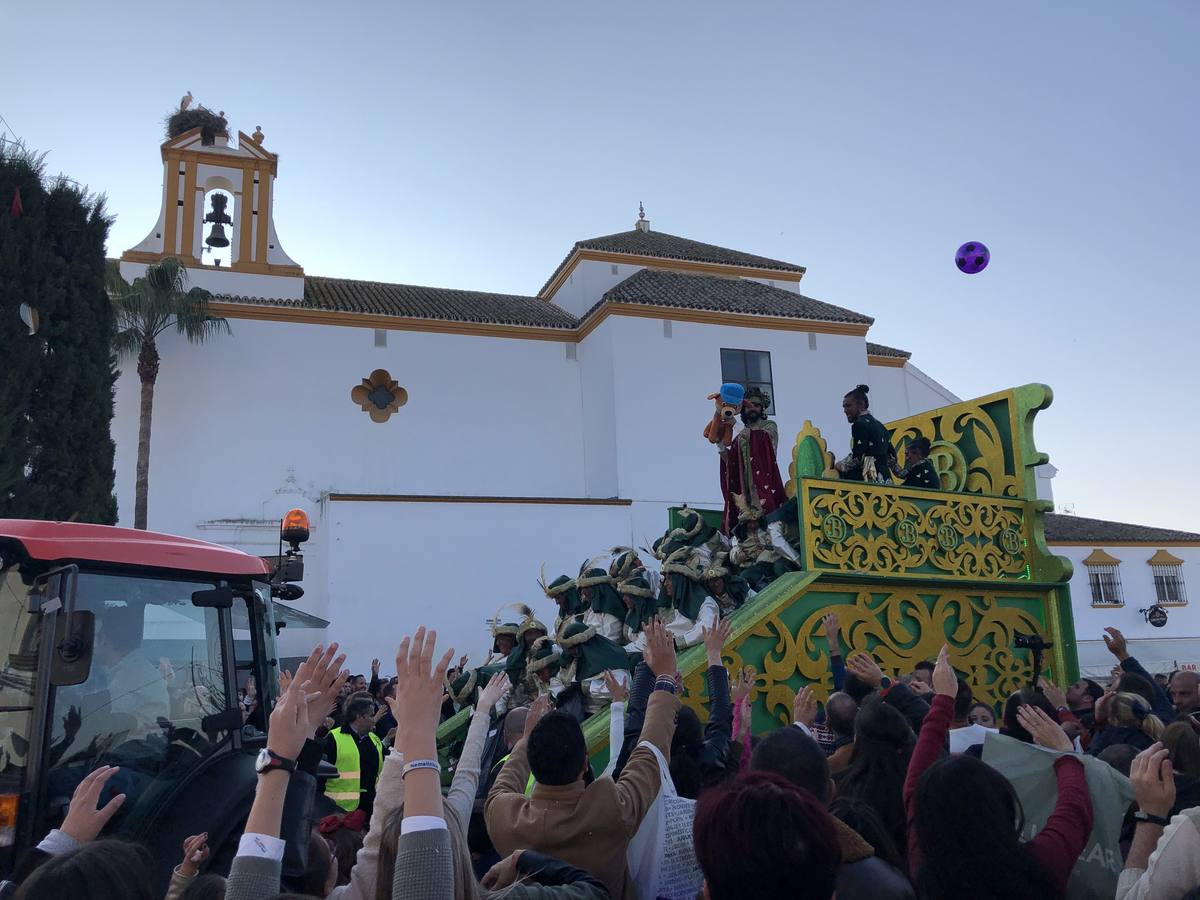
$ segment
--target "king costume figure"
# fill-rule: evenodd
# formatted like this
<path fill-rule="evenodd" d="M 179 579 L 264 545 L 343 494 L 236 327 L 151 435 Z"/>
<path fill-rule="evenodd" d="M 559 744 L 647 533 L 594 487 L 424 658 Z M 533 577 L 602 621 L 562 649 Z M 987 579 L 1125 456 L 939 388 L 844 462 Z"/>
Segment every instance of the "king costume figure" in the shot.
<path fill-rule="evenodd" d="M 724 507 L 721 532 L 726 535 L 731 534 L 738 523 L 739 509 L 733 498 L 735 494 L 744 497 L 747 503 L 760 510 L 763 516 L 767 516 L 786 500 L 785 489 L 776 460 L 778 433 L 776 424 L 768 419 L 765 412 L 770 404 L 770 397 L 757 386 L 745 392 L 740 416 L 744 427 L 734 436 L 729 444 L 717 443 L 720 450 L 720 476 Z"/>

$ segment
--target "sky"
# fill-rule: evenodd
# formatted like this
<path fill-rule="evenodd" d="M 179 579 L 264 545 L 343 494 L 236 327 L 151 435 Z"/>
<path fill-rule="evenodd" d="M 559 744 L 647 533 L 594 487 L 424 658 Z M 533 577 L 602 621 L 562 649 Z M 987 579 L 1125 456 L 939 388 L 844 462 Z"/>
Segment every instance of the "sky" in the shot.
<path fill-rule="evenodd" d="M 215 0 L 191 8 L 141 2 L 37 4 L 0 0 L 7 40 L 0 103 L 9 132 L 48 156 L 48 167 L 104 193 L 115 216 L 109 255 L 139 243 L 153 227 L 160 207 L 162 119 L 188 90 L 247 134 L 261 124 L 267 148 L 281 155 L 274 210 L 282 247 L 310 273 L 533 295 L 576 240 L 630 229 L 642 201 L 654 229 L 805 265 L 802 293 L 876 317 L 868 339 L 912 351 L 915 365 L 965 398 L 1032 381 L 1052 385 L 1056 401 L 1036 422 L 1037 444 L 1058 468 L 1054 499 L 1077 514 L 1200 531 L 1195 355 L 1200 224 L 1200 125 L 1194 91 L 1200 82 L 1200 4 L 1192 0 L 1001 3 L 609 2 L 581 5 L 555 0 L 237 4 Z M 953 264 L 954 249 L 970 239 L 986 242 L 993 257 L 984 273 L 965 277 Z"/>

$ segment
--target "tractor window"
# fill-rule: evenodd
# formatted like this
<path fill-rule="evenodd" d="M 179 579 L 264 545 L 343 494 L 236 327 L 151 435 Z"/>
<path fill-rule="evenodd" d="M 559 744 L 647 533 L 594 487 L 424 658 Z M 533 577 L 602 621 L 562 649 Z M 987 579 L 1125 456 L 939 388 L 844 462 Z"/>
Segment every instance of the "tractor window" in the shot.
<path fill-rule="evenodd" d="M 125 792 L 128 796 L 119 816 L 118 830 L 136 829 L 138 821 L 168 796 L 173 785 L 189 771 L 228 743 L 229 733 L 206 729 L 204 718 L 232 707 L 227 696 L 219 614 L 216 609 L 195 607 L 191 602 L 192 592 L 214 588 L 214 584 L 127 577 L 81 572 L 78 579 L 76 608 L 95 613 L 95 637 L 91 670 L 85 683 L 55 689 L 43 803 L 44 828 L 58 825 L 77 782 L 99 765 L 118 765 L 121 770 L 110 782 L 111 793 Z"/>
<path fill-rule="evenodd" d="M 13 566 L 0 573 L 0 634 L 5 645 L 0 654 L 0 766 L 0 793 L 15 793 L 20 791 L 27 762 L 26 755 L 32 718 L 34 683 L 39 644 L 38 617 L 30 614 L 28 607 L 28 587 L 23 580 L 19 566 Z"/>

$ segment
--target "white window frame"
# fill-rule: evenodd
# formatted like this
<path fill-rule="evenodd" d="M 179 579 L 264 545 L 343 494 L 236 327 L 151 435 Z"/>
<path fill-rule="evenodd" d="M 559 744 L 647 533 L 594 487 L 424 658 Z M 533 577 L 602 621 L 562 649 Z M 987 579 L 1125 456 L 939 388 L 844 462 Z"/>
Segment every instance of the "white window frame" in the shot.
<path fill-rule="evenodd" d="M 1186 587 L 1183 576 L 1182 564 L 1151 565 L 1157 605 L 1175 607 L 1187 605 Z M 1174 597 L 1169 596 L 1173 593 Z"/>
<path fill-rule="evenodd" d="M 1121 607 L 1125 605 L 1120 575 L 1120 563 L 1115 564 L 1086 564 L 1092 606 L 1104 608 Z"/>

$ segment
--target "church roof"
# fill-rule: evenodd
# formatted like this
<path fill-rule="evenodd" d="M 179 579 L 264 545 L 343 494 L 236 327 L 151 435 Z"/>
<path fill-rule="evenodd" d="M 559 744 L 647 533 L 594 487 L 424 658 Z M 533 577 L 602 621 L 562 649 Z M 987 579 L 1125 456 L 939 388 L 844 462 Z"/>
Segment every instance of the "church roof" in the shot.
<path fill-rule="evenodd" d="M 887 357 L 891 358 L 906 359 L 911 358 L 911 352 L 867 341 L 866 344 L 866 351 L 869 356 Z"/>
<path fill-rule="evenodd" d="M 525 296 L 316 276 L 305 276 L 304 300 L 287 300 L 252 297 L 235 297 L 219 298 L 249 304 L 406 317 L 448 321 L 572 329 L 578 325 L 577 320 L 563 309 L 543 299 Z"/>
<path fill-rule="evenodd" d="M 612 288 L 602 296 L 601 302 L 646 304 L 665 307 L 759 315 L 870 325 L 874 320 L 870 317 L 790 291 L 742 278 L 687 274 L 655 269 L 642 269 Z"/>
<path fill-rule="evenodd" d="M 1047 513 L 1045 519 L 1045 532 L 1048 543 L 1084 542 L 1097 544 L 1130 543 L 1145 543 L 1150 544 L 1180 542 L 1200 542 L 1200 534 L 1190 532 L 1073 516 Z"/>
<path fill-rule="evenodd" d="M 672 260 L 744 267 L 803 274 L 807 270 L 803 266 L 688 239 L 659 231 L 635 229 L 629 231 L 578 241 L 550 277 L 539 293 L 544 293 L 570 261 L 576 250 L 587 250 Z"/>

